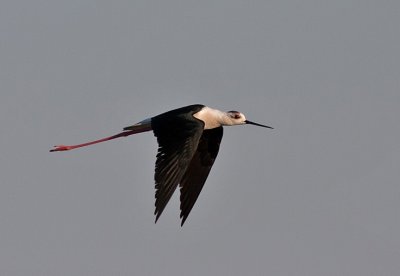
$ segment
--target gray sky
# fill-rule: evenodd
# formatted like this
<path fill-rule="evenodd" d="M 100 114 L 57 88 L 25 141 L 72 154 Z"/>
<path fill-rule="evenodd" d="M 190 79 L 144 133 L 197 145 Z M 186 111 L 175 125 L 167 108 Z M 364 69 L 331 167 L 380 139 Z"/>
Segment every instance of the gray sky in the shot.
<path fill-rule="evenodd" d="M 400 27 L 400 2 L 348 0 L 328 1 L 140 1 L 23 1 L 4 0 L 0 6 L 0 119 L 2 131 L 0 149 L 1 182 L 0 189 L 0 275 L 360 275 L 399 275 L 400 269 L 400 145 Z M 184 227 L 180 228 L 178 194 L 173 197 L 158 223 L 154 224 L 154 192 L 153 173 L 157 144 L 151 132 L 71 152 L 50 154 L 50 147 L 59 143 L 78 143 L 116 133 L 126 126 L 159 113 L 193 103 L 201 103 L 223 110 L 240 110 L 248 119 L 276 127 L 272 130 L 248 126 L 226 128 L 219 156 L 201 194 Z"/>

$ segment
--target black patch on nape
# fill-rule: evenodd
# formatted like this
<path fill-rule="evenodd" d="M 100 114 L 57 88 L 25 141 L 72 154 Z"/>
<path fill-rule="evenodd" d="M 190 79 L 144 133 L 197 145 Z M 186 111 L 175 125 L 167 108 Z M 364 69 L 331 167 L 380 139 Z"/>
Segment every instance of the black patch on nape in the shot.
<path fill-rule="evenodd" d="M 228 113 L 232 114 L 232 118 L 237 119 L 241 118 L 241 113 L 237 111 L 229 111 Z"/>

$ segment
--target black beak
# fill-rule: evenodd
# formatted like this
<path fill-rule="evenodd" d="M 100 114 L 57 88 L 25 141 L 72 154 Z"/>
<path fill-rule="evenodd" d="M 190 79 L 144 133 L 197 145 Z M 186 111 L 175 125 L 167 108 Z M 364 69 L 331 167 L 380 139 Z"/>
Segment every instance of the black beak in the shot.
<path fill-rule="evenodd" d="M 258 126 L 272 129 L 274 128 L 272 127 L 260 124 L 247 120 L 245 120 L 245 124 L 249 124 Z"/>

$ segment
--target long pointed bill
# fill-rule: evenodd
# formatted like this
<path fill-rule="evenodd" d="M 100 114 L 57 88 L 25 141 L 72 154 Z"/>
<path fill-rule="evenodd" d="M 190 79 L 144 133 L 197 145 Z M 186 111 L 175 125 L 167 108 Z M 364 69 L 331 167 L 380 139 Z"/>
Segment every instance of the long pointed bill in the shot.
<path fill-rule="evenodd" d="M 111 140 L 122 137 L 125 137 L 134 134 L 148 131 L 152 130 L 151 125 L 150 123 L 147 124 L 135 125 L 128 128 L 125 128 L 123 132 L 117 134 L 112 136 L 97 140 L 81 144 L 66 146 L 68 145 L 61 145 L 53 146 L 55 147 L 49 151 L 51 152 L 62 151 L 66 151 L 95 144 Z"/>
<path fill-rule="evenodd" d="M 274 128 L 272 127 L 260 124 L 247 120 L 245 120 L 245 124 L 249 124 L 258 126 L 272 129 Z"/>

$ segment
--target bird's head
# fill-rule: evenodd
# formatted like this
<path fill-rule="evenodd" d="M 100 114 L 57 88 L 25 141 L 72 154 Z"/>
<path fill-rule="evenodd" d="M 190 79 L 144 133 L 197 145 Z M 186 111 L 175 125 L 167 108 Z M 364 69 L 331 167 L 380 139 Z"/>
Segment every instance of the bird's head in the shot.
<path fill-rule="evenodd" d="M 240 113 L 242 112 L 234 111 L 228 111 L 227 113 L 228 117 L 228 121 L 229 125 L 238 125 L 245 124 L 246 119 L 244 114 Z"/>
<path fill-rule="evenodd" d="M 260 124 L 247 120 L 244 114 L 240 112 L 236 111 L 228 111 L 227 114 L 229 118 L 227 125 L 237 125 L 250 124 L 262 127 L 274 129 L 272 127 Z"/>

